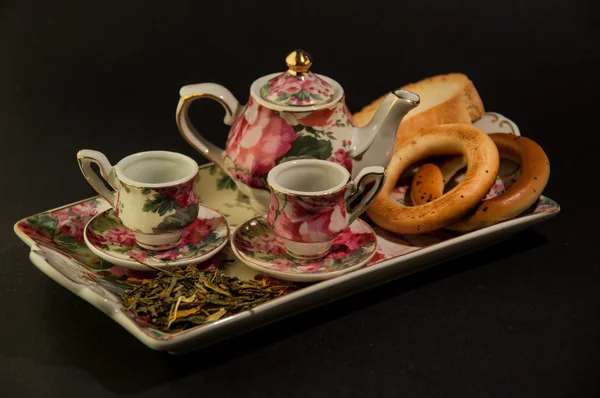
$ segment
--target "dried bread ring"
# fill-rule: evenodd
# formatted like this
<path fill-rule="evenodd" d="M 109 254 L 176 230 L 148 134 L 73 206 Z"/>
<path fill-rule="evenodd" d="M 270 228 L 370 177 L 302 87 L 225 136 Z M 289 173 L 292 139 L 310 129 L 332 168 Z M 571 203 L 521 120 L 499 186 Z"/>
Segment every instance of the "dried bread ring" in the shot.
<path fill-rule="evenodd" d="M 418 234 L 427 233 L 441 228 L 463 217 L 483 199 L 494 183 L 499 166 L 499 156 L 496 146 L 488 135 L 473 126 L 465 124 L 444 124 L 425 129 L 417 136 L 401 141 L 388 167 L 387 179 L 381 191 L 367 210 L 369 217 L 379 226 L 389 231 L 402 234 Z M 411 165 L 423 159 L 430 157 L 461 154 L 465 156 L 469 166 L 464 180 L 446 194 L 436 199 L 418 206 L 403 206 L 395 202 L 390 195 L 402 173 Z"/>
<path fill-rule="evenodd" d="M 548 181 L 550 173 L 550 167 L 548 157 L 540 146 L 530 139 L 505 133 L 494 133 L 489 135 L 497 147 L 501 159 L 508 159 L 520 164 L 521 172 L 516 182 L 500 195 L 480 203 L 470 214 L 456 222 L 445 227 L 448 229 L 461 232 L 470 231 L 498 223 L 515 217 L 522 213 L 534 204 L 540 197 Z M 455 157 L 441 163 L 439 167 L 433 164 L 426 164 L 420 167 L 416 174 L 411 187 L 411 198 L 415 205 L 426 203 L 425 196 L 429 195 L 433 198 L 442 197 L 445 183 L 467 165 L 465 157 Z M 422 187 L 417 181 L 427 181 L 427 186 Z"/>

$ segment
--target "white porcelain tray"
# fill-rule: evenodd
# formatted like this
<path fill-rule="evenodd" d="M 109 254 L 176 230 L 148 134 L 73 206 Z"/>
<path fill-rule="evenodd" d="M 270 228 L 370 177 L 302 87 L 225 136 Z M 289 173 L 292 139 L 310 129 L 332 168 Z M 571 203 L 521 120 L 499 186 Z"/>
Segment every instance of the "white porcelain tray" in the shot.
<path fill-rule="evenodd" d="M 339 277 L 310 285 L 299 284 L 297 290 L 257 306 L 253 309 L 178 333 L 164 333 L 145 323 L 121 305 L 117 295 L 130 287 L 127 276 L 141 276 L 135 271 L 127 271 L 98 258 L 88 249 L 83 240 L 83 228 L 88 220 L 109 205 L 102 199 L 94 197 L 25 218 L 15 224 L 15 232 L 30 248 L 30 258 L 34 265 L 52 279 L 101 310 L 150 348 L 173 353 L 184 353 L 342 297 L 409 274 L 504 239 L 517 232 L 555 216 L 561 210 L 557 203 L 544 197 L 525 215 L 484 229 L 461 235 L 442 232 L 432 235 L 406 237 L 388 233 L 378 228 L 374 228 L 378 236 L 378 250 L 371 263 L 366 267 Z M 233 229 L 242 222 L 257 215 L 246 198 L 238 193 L 233 182 L 214 167 L 206 166 L 201 169 L 200 199 L 203 203 L 223 213 Z M 228 244 L 225 249 L 210 261 L 227 274 L 245 279 L 260 278 L 257 272 L 236 260 Z M 475 125 L 484 131 L 519 134 L 518 126 L 501 115 L 489 112 Z M 402 202 L 405 188 L 399 186 L 395 192 L 396 199 Z M 513 176 L 502 179 L 508 182 Z"/>

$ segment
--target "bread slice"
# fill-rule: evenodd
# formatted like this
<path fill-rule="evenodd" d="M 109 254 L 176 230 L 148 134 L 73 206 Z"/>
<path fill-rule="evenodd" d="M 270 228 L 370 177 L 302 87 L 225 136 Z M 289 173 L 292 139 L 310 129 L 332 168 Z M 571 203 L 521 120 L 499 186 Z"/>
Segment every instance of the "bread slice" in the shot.
<path fill-rule="evenodd" d="M 453 123 L 464 123 L 469 124 L 482 117 L 485 111 L 483 103 L 474 85 L 465 74 L 452 73 L 443 75 L 434 76 L 421 81 L 403 86 L 402 89 L 414 92 L 420 96 L 421 100 L 419 105 L 405 116 L 399 127 L 396 143 L 409 139 L 420 131 L 433 125 Z M 372 118 L 380 104 L 386 96 L 382 96 L 353 115 L 355 121 L 359 127 L 366 125 Z"/>

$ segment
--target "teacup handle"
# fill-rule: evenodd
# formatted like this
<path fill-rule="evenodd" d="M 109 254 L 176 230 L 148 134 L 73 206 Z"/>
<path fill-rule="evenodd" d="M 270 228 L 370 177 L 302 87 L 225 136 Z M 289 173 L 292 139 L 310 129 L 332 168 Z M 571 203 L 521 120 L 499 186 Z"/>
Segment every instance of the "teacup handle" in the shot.
<path fill-rule="evenodd" d="M 386 172 L 386 168 L 379 166 L 370 166 L 362 169 L 352 183 L 352 189 L 348 190 L 349 193 L 346 199 L 346 212 L 349 225 L 357 219 L 366 209 L 382 188 L 384 183 Z M 366 184 L 370 182 L 374 182 L 373 186 L 365 193 L 364 192 Z M 364 195 L 358 204 L 353 204 L 354 200 L 364 193 L 364 194 Z"/>
<path fill-rule="evenodd" d="M 86 179 L 96 192 L 102 196 L 114 208 L 116 208 L 116 193 L 108 189 L 104 183 L 104 180 L 117 191 L 116 181 L 113 172 L 113 167 L 105 155 L 99 151 L 91 150 L 80 150 L 77 155 L 77 160 L 81 170 Z M 97 174 L 91 166 L 92 163 L 98 164 L 101 176 Z"/>
<path fill-rule="evenodd" d="M 202 98 L 208 98 L 219 102 L 225 110 L 226 114 L 224 120 L 225 125 L 232 125 L 236 118 L 241 107 L 238 101 L 232 93 L 226 88 L 218 84 L 212 83 L 202 83 L 184 86 L 180 90 L 180 99 L 176 113 L 176 121 L 180 132 L 186 140 L 192 146 L 213 163 L 226 170 L 223 161 L 223 154 L 224 150 L 213 144 L 205 138 L 197 131 L 190 121 L 188 113 L 189 107 L 193 101 Z"/>

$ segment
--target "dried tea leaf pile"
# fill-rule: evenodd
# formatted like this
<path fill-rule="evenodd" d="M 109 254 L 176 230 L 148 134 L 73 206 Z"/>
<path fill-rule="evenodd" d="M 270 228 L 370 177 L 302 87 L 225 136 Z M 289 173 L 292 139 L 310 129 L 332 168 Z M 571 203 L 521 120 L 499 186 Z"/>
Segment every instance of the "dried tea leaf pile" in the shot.
<path fill-rule="evenodd" d="M 227 277 L 219 270 L 200 270 L 193 266 L 187 268 L 161 272 L 153 279 L 141 279 L 129 278 L 128 282 L 140 285 L 125 293 L 121 298 L 124 304 L 139 317 L 153 324 L 162 331 L 179 331 L 197 325 L 216 321 L 222 318 L 248 309 L 282 295 L 292 288 L 292 284 L 277 281 L 271 282 L 264 279 L 260 281 L 252 280 L 244 280 L 234 277 Z"/>

